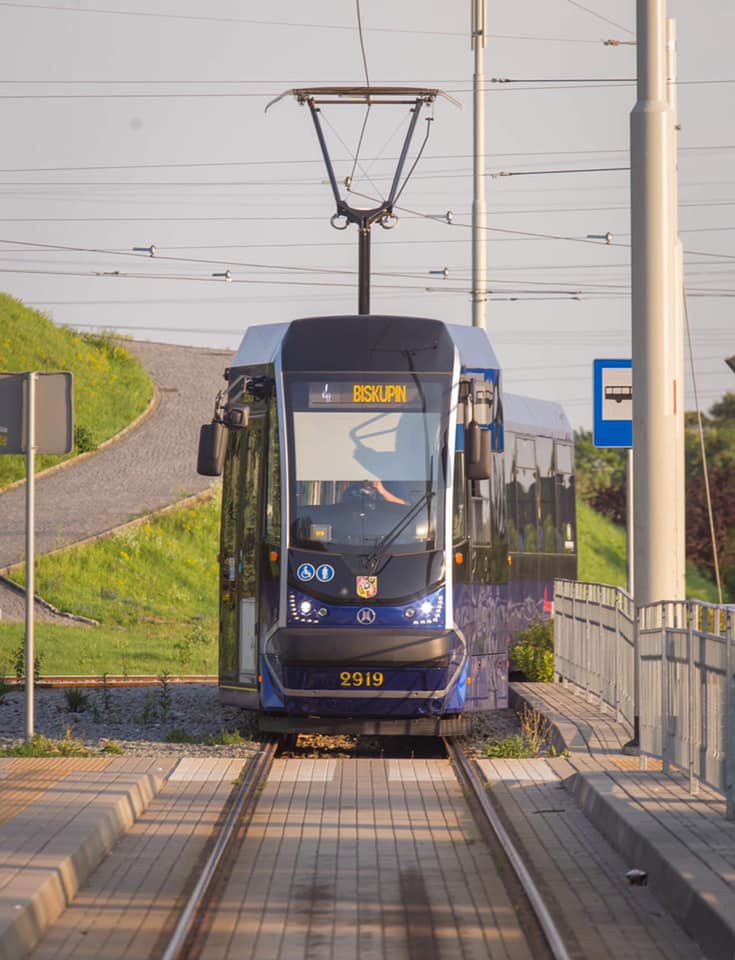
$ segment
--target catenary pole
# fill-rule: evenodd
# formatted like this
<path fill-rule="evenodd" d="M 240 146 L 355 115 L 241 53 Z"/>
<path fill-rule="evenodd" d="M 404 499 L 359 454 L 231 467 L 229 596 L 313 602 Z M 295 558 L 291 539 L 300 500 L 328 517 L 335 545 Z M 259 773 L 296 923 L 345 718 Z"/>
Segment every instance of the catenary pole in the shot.
<path fill-rule="evenodd" d="M 486 243 L 484 232 L 486 214 L 484 169 L 485 165 L 485 130 L 484 61 L 486 0 L 471 0 L 472 10 L 471 42 L 474 53 L 473 98 L 473 193 L 472 216 L 472 325 L 486 328 Z"/>
<path fill-rule="evenodd" d="M 634 592 L 636 607 L 676 597 L 678 586 L 676 567 L 677 537 L 673 516 L 676 505 L 676 430 L 674 413 L 675 379 L 672 346 L 672 282 L 673 266 L 669 150 L 671 138 L 671 114 L 666 93 L 665 44 L 665 0 L 637 0 L 637 101 L 631 113 L 631 213 L 634 479 L 634 523 L 635 527 Z"/>
<path fill-rule="evenodd" d="M 678 164 L 677 159 L 678 133 L 677 58 L 677 26 L 675 18 L 667 18 L 666 23 L 666 49 L 667 99 L 671 114 L 669 152 L 670 190 L 673 269 L 672 280 L 671 345 L 675 392 L 673 413 L 675 422 L 675 501 L 673 516 L 676 532 L 676 593 L 670 598 L 682 601 L 686 599 L 686 508 L 684 419 L 685 399 L 683 298 L 684 282 L 683 249 L 679 234 L 678 211 Z"/>
<path fill-rule="evenodd" d="M 26 564 L 25 643 L 25 736 L 28 741 L 34 736 L 34 665 L 35 657 L 34 644 L 35 552 L 34 536 L 35 522 L 35 453 L 36 449 L 35 426 L 35 414 L 36 372 L 30 372 L 26 374 L 27 392 L 26 453 Z"/>

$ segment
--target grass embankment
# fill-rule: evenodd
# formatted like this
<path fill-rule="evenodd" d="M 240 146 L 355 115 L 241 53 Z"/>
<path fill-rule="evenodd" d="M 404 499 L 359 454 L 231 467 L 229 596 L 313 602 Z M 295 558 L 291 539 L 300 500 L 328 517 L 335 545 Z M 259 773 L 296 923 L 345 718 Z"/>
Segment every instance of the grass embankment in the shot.
<path fill-rule="evenodd" d="M 594 582 L 600 582 L 626 588 L 626 530 L 592 510 L 587 504 L 578 499 L 577 513 L 579 552 L 579 579 Z M 716 603 L 717 597 L 715 585 L 701 574 L 692 564 L 688 562 L 686 575 L 687 595 L 690 599 L 698 599 Z"/>
<path fill-rule="evenodd" d="M 12 372 L 35 370 L 55 371 L 68 370 L 74 374 L 75 454 L 95 449 L 102 442 L 117 433 L 146 409 L 152 396 L 153 386 L 146 372 L 130 354 L 107 336 L 81 335 L 67 328 L 56 327 L 47 317 L 5 294 L 0 294 L 0 370 Z M 0 489 L 25 476 L 25 462 L 23 456 L 0 456 Z M 69 457 L 42 455 L 36 459 L 37 470 L 42 470 Z"/>
<path fill-rule="evenodd" d="M 95 543 L 69 549 L 37 560 L 36 590 L 56 607 L 99 620 L 99 628 L 37 623 L 37 650 L 41 657 L 41 674 L 100 674 L 217 673 L 217 553 L 219 518 L 219 495 L 207 501 L 165 512 L 142 524 Z M 16 649 L 23 639 L 23 624 L 0 624 L 0 673 L 11 674 Z M 25 583 L 22 568 L 13 574 L 18 583 Z"/>

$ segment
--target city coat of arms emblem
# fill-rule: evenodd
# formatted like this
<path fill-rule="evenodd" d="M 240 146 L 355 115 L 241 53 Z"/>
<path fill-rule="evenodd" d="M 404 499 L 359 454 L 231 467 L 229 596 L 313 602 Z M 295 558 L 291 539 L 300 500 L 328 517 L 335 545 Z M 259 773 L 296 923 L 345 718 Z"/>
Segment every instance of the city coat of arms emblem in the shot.
<path fill-rule="evenodd" d="M 358 576 L 356 579 L 356 591 L 359 597 L 367 599 L 371 598 L 377 595 L 378 589 L 378 580 L 377 576 Z"/>

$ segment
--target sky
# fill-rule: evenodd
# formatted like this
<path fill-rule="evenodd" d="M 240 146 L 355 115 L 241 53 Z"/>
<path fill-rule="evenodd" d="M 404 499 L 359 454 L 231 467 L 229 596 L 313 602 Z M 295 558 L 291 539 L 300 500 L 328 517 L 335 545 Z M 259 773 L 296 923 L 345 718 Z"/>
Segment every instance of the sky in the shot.
<path fill-rule="evenodd" d="M 112 329 L 142 339 L 235 349 L 248 325 L 312 315 L 356 312 L 356 228 L 338 232 L 329 225 L 334 208 L 308 110 L 288 97 L 264 112 L 270 99 L 297 85 L 365 83 L 355 0 L 284 0 L 266 5 L 242 0 L 20 0 L 0 3 L 0 110 L 3 148 L 0 160 L 0 288 L 79 330 Z M 630 356 L 629 114 L 635 102 L 634 0 L 488 0 L 486 143 L 488 333 L 504 370 L 505 389 L 562 402 L 575 427 L 591 427 L 593 358 Z M 469 1 L 429 4 L 422 0 L 359 0 L 369 82 L 440 87 L 461 103 L 437 100 L 425 148 L 400 199 L 399 225 L 391 231 L 373 228 L 373 312 L 404 313 L 470 324 L 472 99 Z M 697 385 L 704 410 L 735 383 L 722 358 L 735 354 L 735 176 L 735 72 L 730 45 L 735 32 L 735 4 L 726 0 L 668 0 L 668 15 L 678 19 L 680 221 Z M 353 162 L 365 110 L 341 106 L 322 111 L 339 181 L 352 174 L 352 191 L 372 196 L 387 189 L 408 115 L 404 107 L 372 108 L 357 164 Z M 428 125 L 421 119 L 411 155 L 415 157 Z M 155 244 L 156 257 L 132 250 Z M 692 381 L 688 373 L 687 404 L 693 406 Z M 612 233 L 612 243 L 588 238 Z"/>

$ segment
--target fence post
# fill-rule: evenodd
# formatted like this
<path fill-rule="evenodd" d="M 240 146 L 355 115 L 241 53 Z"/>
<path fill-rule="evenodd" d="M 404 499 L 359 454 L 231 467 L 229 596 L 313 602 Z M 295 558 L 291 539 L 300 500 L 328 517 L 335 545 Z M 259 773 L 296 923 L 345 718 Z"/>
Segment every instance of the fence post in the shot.
<path fill-rule="evenodd" d="M 726 646 L 726 725 L 725 748 L 725 784 L 726 816 L 727 820 L 735 820 L 735 679 L 732 675 L 735 671 L 735 612 L 729 610 Z"/>
<path fill-rule="evenodd" d="M 586 689 L 586 702 L 591 703 L 590 696 L 591 691 L 590 686 L 590 680 L 592 667 L 590 634 L 591 628 L 589 614 L 590 601 L 589 596 L 589 584 L 585 585 L 585 605 L 584 609 L 585 615 L 585 639 Z"/>
<path fill-rule="evenodd" d="M 567 650 L 569 654 L 568 658 L 566 675 L 564 681 L 565 687 L 569 687 L 570 677 L 572 674 L 572 664 L 576 665 L 577 661 L 576 656 L 577 652 L 576 647 L 576 583 L 572 583 L 570 587 L 571 601 L 571 608 L 569 632 L 567 635 Z M 571 678 L 575 683 L 575 696 L 576 694 L 576 676 Z"/>
<path fill-rule="evenodd" d="M 697 604 L 691 604 L 684 607 L 687 617 L 688 669 L 687 691 L 688 695 L 688 738 L 689 742 L 688 755 L 689 788 L 692 795 L 698 793 L 699 786 L 695 768 L 695 732 L 696 728 L 695 719 L 694 646 L 694 618 Z"/>
<path fill-rule="evenodd" d="M 616 590 L 614 596 L 614 624 L 615 628 L 614 639 L 614 693 L 615 715 L 616 723 L 621 721 L 619 685 L 619 649 L 620 645 L 619 622 L 619 618 L 620 592 Z"/>
<path fill-rule="evenodd" d="M 667 605 L 665 602 L 660 604 L 661 638 L 662 657 L 661 662 L 661 699 L 662 739 L 661 746 L 663 771 L 667 776 L 670 772 L 669 751 L 668 747 L 669 729 L 668 679 L 668 662 Z"/>

